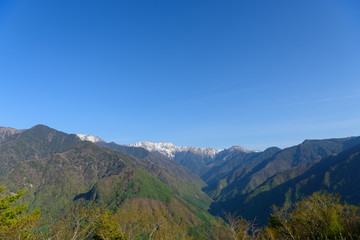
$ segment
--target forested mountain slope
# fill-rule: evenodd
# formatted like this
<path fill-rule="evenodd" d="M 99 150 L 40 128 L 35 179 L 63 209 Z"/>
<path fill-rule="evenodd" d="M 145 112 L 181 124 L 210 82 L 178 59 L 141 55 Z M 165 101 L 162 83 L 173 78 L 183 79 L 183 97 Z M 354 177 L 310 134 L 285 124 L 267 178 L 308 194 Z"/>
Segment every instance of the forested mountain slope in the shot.
<path fill-rule="evenodd" d="M 96 145 L 107 147 L 111 149 L 120 151 L 125 152 L 134 156 L 140 159 L 148 160 L 149 161 L 164 168 L 173 173 L 187 180 L 191 183 L 198 187 L 203 188 L 206 184 L 200 177 L 189 170 L 175 161 L 169 158 L 159 154 L 153 153 L 141 147 L 133 147 L 124 145 L 120 145 L 115 143 L 97 142 Z"/>
<path fill-rule="evenodd" d="M 270 211 L 272 204 L 281 205 L 287 202 L 293 202 L 298 200 L 303 196 L 309 195 L 316 191 L 325 190 L 332 192 L 338 192 L 343 195 L 345 200 L 355 204 L 360 203 L 359 194 L 357 190 L 358 182 L 360 179 L 357 170 L 360 164 L 359 157 L 360 145 L 351 146 L 358 142 L 359 138 L 348 138 L 344 139 L 335 139 L 319 141 L 304 141 L 305 146 L 300 145 L 289 149 L 285 149 L 286 152 L 274 157 L 275 162 L 279 160 L 292 162 L 295 166 L 278 172 L 252 189 L 246 189 L 240 193 L 233 189 L 241 189 L 239 186 L 235 187 L 228 192 L 221 195 L 220 200 L 213 204 L 211 210 L 214 213 L 226 209 L 225 211 L 236 212 L 247 218 L 257 218 L 261 223 L 265 223 Z M 319 153 L 329 155 L 326 157 L 318 159 Z M 327 154 L 341 149 L 347 149 L 339 153 Z M 296 148 L 298 154 L 291 155 Z M 300 161 L 290 161 L 298 158 Z M 292 158 L 288 156 L 296 156 L 296 158 Z"/>

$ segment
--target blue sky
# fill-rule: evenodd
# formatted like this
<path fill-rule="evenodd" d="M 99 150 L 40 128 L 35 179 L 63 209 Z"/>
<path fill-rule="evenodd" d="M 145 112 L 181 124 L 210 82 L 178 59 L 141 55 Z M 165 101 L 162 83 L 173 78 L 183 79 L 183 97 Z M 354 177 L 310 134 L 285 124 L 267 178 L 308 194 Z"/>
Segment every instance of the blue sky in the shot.
<path fill-rule="evenodd" d="M 350 1 L 315 0 L 293 1 L 286 0 L 220 1 L 205 0 L 157 1 L 118 1 L 112 0 L 102 1 L 84 0 L 75 1 L 59 0 L 25 1 L 0 1 L 0 125 L 23 129 L 41 123 L 68 133 L 89 133 L 99 136 L 105 140 L 125 144 L 141 141 L 167 141 L 183 146 L 226 148 L 236 144 L 252 149 L 262 149 L 272 146 L 286 147 L 300 143 L 305 139 L 316 139 L 360 135 L 360 14 L 360 2 L 356 0 Z"/>

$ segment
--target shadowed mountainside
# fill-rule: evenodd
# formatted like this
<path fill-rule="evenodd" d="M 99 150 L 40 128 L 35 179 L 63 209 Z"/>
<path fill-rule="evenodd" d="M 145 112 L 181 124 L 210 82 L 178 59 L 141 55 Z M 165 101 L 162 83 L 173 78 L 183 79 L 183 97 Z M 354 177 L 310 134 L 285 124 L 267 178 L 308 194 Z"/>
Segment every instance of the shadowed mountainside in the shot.
<path fill-rule="evenodd" d="M 356 156 L 358 156 L 359 145 L 359 138 L 352 138 L 321 140 L 308 140 L 301 144 L 284 150 L 278 153 L 273 157 L 265 161 L 258 166 L 245 178 L 232 182 L 219 196 L 216 202 L 211 205 L 211 213 L 218 213 L 223 210 L 237 213 L 247 218 L 251 219 L 256 218 L 262 223 L 266 222 L 272 204 L 281 205 L 287 202 L 292 202 L 297 201 L 301 197 L 320 190 L 327 190 L 333 192 L 339 192 L 343 195 L 345 199 L 351 203 L 359 203 L 360 199 L 354 188 L 350 188 L 351 179 L 358 180 L 356 171 L 346 176 L 345 172 L 349 172 L 348 166 L 356 165 Z M 352 163 L 345 164 L 350 158 Z M 256 184 L 252 185 L 254 180 Z"/>

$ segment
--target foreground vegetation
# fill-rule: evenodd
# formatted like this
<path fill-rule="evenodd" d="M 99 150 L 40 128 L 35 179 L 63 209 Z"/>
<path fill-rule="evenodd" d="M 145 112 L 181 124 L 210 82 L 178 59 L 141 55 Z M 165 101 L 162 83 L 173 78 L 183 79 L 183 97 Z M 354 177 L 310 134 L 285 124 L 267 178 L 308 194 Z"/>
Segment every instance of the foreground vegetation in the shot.
<path fill-rule="evenodd" d="M 290 239 L 360 239 L 360 208 L 356 206 L 342 203 L 338 195 L 327 193 L 315 193 L 290 206 L 289 205 L 279 208 L 275 206 L 267 226 L 261 228 L 257 227 L 254 222 L 235 217 L 230 214 L 226 214 L 227 226 L 221 221 L 213 221 L 208 224 L 200 225 L 188 219 L 183 218 L 184 213 L 174 216 L 174 212 L 160 201 L 151 199 L 138 199 L 134 201 L 126 201 L 114 212 L 94 206 L 90 208 L 79 204 L 69 207 L 62 213 L 53 218 L 41 216 L 39 210 L 27 213 L 25 205 L 16 203 L 25 192 L 20 190 L 17 194 L 8 195 L 0 197 L 0 239 L 94 239 L 99 240 L 112 239 L 116 240 L 129 239 L 242 239 L 267 239 L 271 240 Z M 4 194 L 5 188 L 0 186 L 0 194 Z M 176 201 L 172 207 L 176 208 Z"/>
<path fill-rule="evenodd" d="M 253 222 L 250 222 L 243 219 L 237 219 L 230 216 L 227 217 L 232 233 L 233 239 L 268 239 L 272 240 L 285 239 L 315 239 L 313 240 L 322 239 L 360 239 L 360 208 L 353 205 L 342 204 L 338 195 L 327 193 L 322 193 L 316 192 L 291 206 L 287 205 L 281 208 L 274 207 L 273 212 L 270 218 L 267 226 L 261 229 L 255 227 Z"/>
<path fill-rule="evenodd" d="M 0 198 L 0 239 L 54 239 L 58 240 L 71 239 L 75 240 L 84 239 L 114 239 L 118 240 L 127 239 L 223 239 L 222 235 L 228 240 L 225 222 L 218 218 L 207 218 L 207 215 L 202 216 L 200 212 L 196 213 L 196 209 L 191 213 L 183 206 L 179 199 L 174 198 L 168 203 L 159 200 L 147 198 L 134 198 L 126 199 L 114 212 L 106 207 L 99 207 L 95 205 L 90 205 L 85 202 L 77 201 L 76 205 L 71 205 L 67 207 L 59 213 L 50 215 L 48 213 L 40 215 L 40 210 L 36 210 L 31 212 L 26 212 L 27 206 L 18 203 L 20 198 L 24 193 L 23 189 L 16 194 L 7 195 Z M 2 186 L 0 194 L 6 189 Z"/>

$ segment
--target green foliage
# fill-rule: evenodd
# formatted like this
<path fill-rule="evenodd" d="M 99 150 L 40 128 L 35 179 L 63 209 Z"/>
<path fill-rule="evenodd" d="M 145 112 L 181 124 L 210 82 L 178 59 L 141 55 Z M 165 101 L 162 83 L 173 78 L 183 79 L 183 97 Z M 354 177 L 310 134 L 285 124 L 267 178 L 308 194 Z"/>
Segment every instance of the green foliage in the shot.
<path fill-rule="evenodd" d="M 76 240 L 91 239 L 96 229 L 96 223 L 100 218 L 104 210 L 94 206 L 91 208 L 86 207 L 79 204 L 75 204 L 67 207 L 63 212 L 59 214 L 54 218 L 47 216 L 42 218 L 38 228 L 38 233 L 35 239 L 48 240 L 58 240 L 69 239 Z"/>
<path fill-rule="evenodd" d="M 0 239 L 30 239 L 34 237 L 32 229 L 40 215 L 40 211 L 38 210 L 28 214 L 24 214 L 28 207 L 22 204 L 17 204 L 17 201 L 25 194 L 25 190 L 17 191 L 17 194 L 12 195 L 8 195 L 0 197 Z M 3 194 L 5 190 L 5 186 L 0 186 L 0 194 Z"/>
<path fill-rule="evenodd" d="M 250 221 L 228 214 L 225 217 L 229 225 L 229 232 L 233 240 L 241 239 L 245 240 L 256 239 L 279 240 L 331 240 L 360 239 L 360 208 L 355 206 L 341 203 L 339 195 L 317 192 L 292 205 L 287 204 L 280 208 L 274 207 L 273 213 L 269 219 L 268 225 L 264 228 L 259 228 L 255 227 L 254 221 Z"/>
<path fill-rule="evenodd" d="M 114 143 L 103 143 L 99 142 L 98 145 L 119 151 L 128 153 L 136 157 L 136 159 L 132 159 L 132 163 L 135 163 L 135 166 L 144 170 L 157 178 L 174 192 L 193 204 L 205 210 L 209 209 L 212 199 L 205 194 L 201 189 L 203 187 L 207 185 L 201 179 L 201 178 L 184 167 L 177 162 L 165 157 L 148 151 L 143 148 L 123 146 L 124 145 L 118 145 Z"/>
<path fill-rule="evenodd" d="M 229 230 L 231 237 L 231 239 L 236 240 L 240 240 L 261 239 L 263 236 L 263 232 L 262 234 L 261 229 L 256 228 L 255 225 L 254 221 L 248 221 L 245 219 L 241 217 L 237 217 L 233 214 L 227 213 L 226 215 L 225 213 L 225 218 L 227 221 L 229 226 Z"/>
<path fill-rule="evenodd" d="M 141 184 L 139 186 L 139 191 L 134 194 L 130 194 L 129 196 L 150 198 L 160 200 L 168 203 L 171 201 L 172 197 L 172 190 L 169 188 L 158 179 L 154 177 L 148 173 L 138 168 L 136 170 L 137 179 L 136 180 L 140 181 Z"/>
<path fill-rule="evenodd" d="M 113 218 L 114 218 L 109 212 L 105 212 L 99 219 L 96 223 L 96 231 L 94 234 L 93 239 L 97 240 L 106 239 L 122 240 L 125 239 L 126 235 L 120 230 L 119 226 L 115 222 Z"/>
<path fill-rule="evenodd" d="M 266 230 L 268 236 L 272 239 L 352 239 L 350 238 L 358 239 L 360 236 L 360 208 L 346 204 L 341 204 L 339 195 L 327 193 L 317 193 L 305 198 L 295 204 L 291 210 L 287 207 L 273 209 L 274 213 L 269 220 L 269 224 Z"/>
<path fill-rule="evenodd" d="M 91 208 L 85 207 L 78 204 L 67 208 L 64 212 L 53 219 L 47 219 L 41 224 L 40 233 L 36 236 L 40 239 L 54 239 L 58 240 L 67 239 L 94 239 L 98 240 L 107 239 L 117 240 L 144 239 L 183 239 L 226 239 L 227 234 L 224 227 L 217 221 L 212 222 L 206 228 L 199 220 L 195 218 L 184 208 L 182 208 L 180 203 L 175 199 L 170 203 L 166 203 L 159 200 L 144 198 L 132 198 L 124 201 L 115 211 L 111 211 L 106 208 L 98 208 L 96 205 Z"/>

